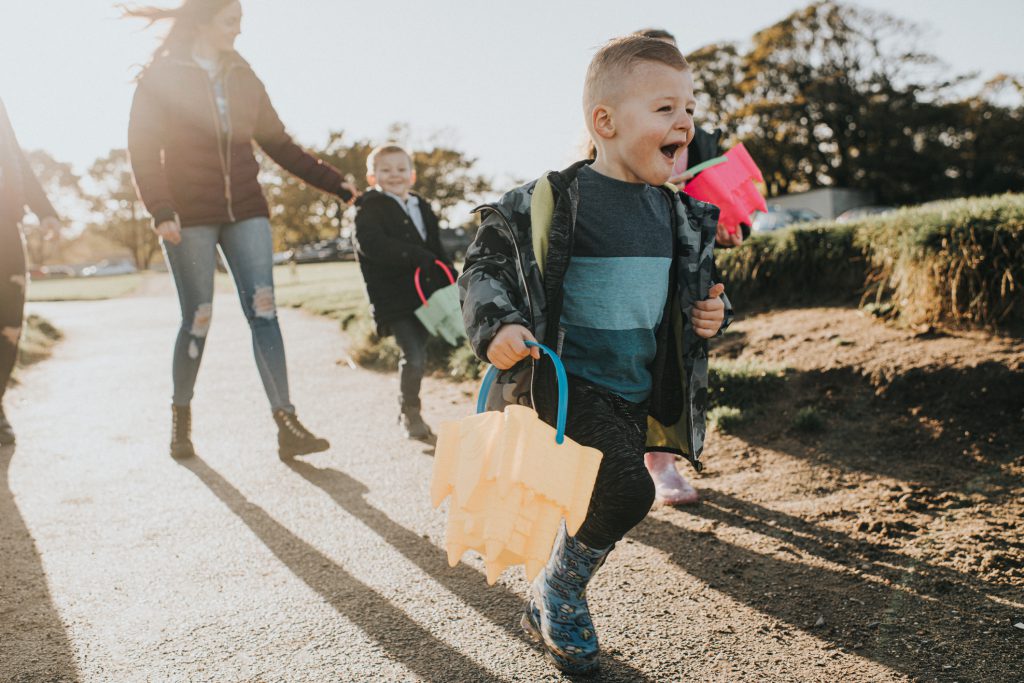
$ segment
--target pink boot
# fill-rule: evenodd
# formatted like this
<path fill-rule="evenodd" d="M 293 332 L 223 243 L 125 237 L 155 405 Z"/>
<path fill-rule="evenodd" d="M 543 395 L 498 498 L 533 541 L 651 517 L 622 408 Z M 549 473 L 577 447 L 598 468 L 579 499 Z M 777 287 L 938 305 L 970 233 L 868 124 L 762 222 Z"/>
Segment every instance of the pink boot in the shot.
<path fill-rule="evenodd" d="M 676 455 L 668 452 L 646 452 L 645 457 L 645 464 L 655 484 L 656 491 L 655 506 L 666 505 L 682 505 L 695 503 L 698 499 L 698 493 L 690 483 L 678 473 L 675 463 Z"/>

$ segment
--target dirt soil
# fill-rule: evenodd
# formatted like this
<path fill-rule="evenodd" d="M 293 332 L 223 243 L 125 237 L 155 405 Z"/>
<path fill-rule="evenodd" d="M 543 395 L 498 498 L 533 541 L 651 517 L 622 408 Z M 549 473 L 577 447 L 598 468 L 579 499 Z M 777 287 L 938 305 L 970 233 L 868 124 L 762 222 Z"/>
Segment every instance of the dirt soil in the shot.
<path fill-rule="evenodd" d="M 854 653 L 907 673 L 914 680 L 1024 681 L 1024 444 L 1024 340 L 981 333 L 899 329 L 852 308 L 817 308 L 764 313 L 738 322 L 715 346 L 712 356 L 785 368 L 785 381 L 729 432 L 711 434 L 705 458 L 709 469 L 696 480 L 705 496 L 689 513 L 706 520 L 704 579 L 779 619 L 782 625 L 762 638 L 766 654 L 796 626 L 813 631 L 840 651 Z M 749 557 L 725 552 L 715 533 L 719 529 L 748 538 Z M 801 409 L 822 419 L 817 430 L 798 429 L 794 421 Z M 820 614 L 813 624 L 795 623 L 791 615 Z M 641 527 L 637 536 L 645 542 L 654 540 L 649 528 Z"/>

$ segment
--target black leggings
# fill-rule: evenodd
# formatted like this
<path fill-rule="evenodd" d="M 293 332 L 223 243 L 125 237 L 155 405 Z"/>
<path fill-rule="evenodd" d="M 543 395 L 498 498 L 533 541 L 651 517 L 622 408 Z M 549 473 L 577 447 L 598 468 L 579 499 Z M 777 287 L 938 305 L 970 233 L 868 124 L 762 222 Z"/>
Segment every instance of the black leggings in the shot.
<path fill-rule="evenodd" d="M 26 278 L 26 265 L 21 236 L 17 223 L 1 223 L 0 228 L 0 401 L 2 399 L 17 358 L 18 346 L 23 320 Z"/>
<path fill-rule="evenodd" d="M 576 535 L 576 539 L 593 548 L 604 548 L 617 542 L 647 515 L 654 501 L 655 488 L 644 462 L 648 409 L 646 404 L 633 403 L 611 392 L 570 376 L 569 401 L 566 435 L 578 443 L 601 450 L 603 456 L 586 518 Z"/>

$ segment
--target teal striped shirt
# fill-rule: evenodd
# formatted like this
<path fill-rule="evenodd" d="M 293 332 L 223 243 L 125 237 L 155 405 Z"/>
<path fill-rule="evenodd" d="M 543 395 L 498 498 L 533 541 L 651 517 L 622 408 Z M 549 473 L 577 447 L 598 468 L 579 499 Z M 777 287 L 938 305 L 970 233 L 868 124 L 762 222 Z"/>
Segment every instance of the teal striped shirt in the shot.
<path fill-rule="evenodd" d="M 604 176 L 587 166 L 581 169 L 579 175 L 580 198 L 571 259 L 564 283 L 564 301 L 561 324 L 564 335 L 561 355 L 568 372 L 639 404 L 649 396 L 652 384 L 649 367 L 656 353 L 656 331 L 661 321 L 667 299 L 672 257 L 671 205 L 663 191 L 650 185 L 629 183 Z"/>

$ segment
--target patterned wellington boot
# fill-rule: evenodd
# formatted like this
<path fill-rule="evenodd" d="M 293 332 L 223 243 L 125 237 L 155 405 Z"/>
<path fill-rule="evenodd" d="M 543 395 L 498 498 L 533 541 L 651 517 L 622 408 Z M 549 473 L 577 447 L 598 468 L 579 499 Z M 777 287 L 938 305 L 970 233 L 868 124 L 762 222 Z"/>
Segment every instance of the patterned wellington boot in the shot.
<path fill-rule="evenodd" d="M 597 672 L 599 645 L 586 600 L 586 587 L 611 550 L 611 546 L 603 549 L 593 549 L 567 535 L 564 524 L 555 543 L 549 563 L 537 577 L 531 588 L 531 597 L 521 620 L 522 627 L 533 639 L 541 644 L 552 663 L 562 672 L 573 675 L 585 675 Z"/>

